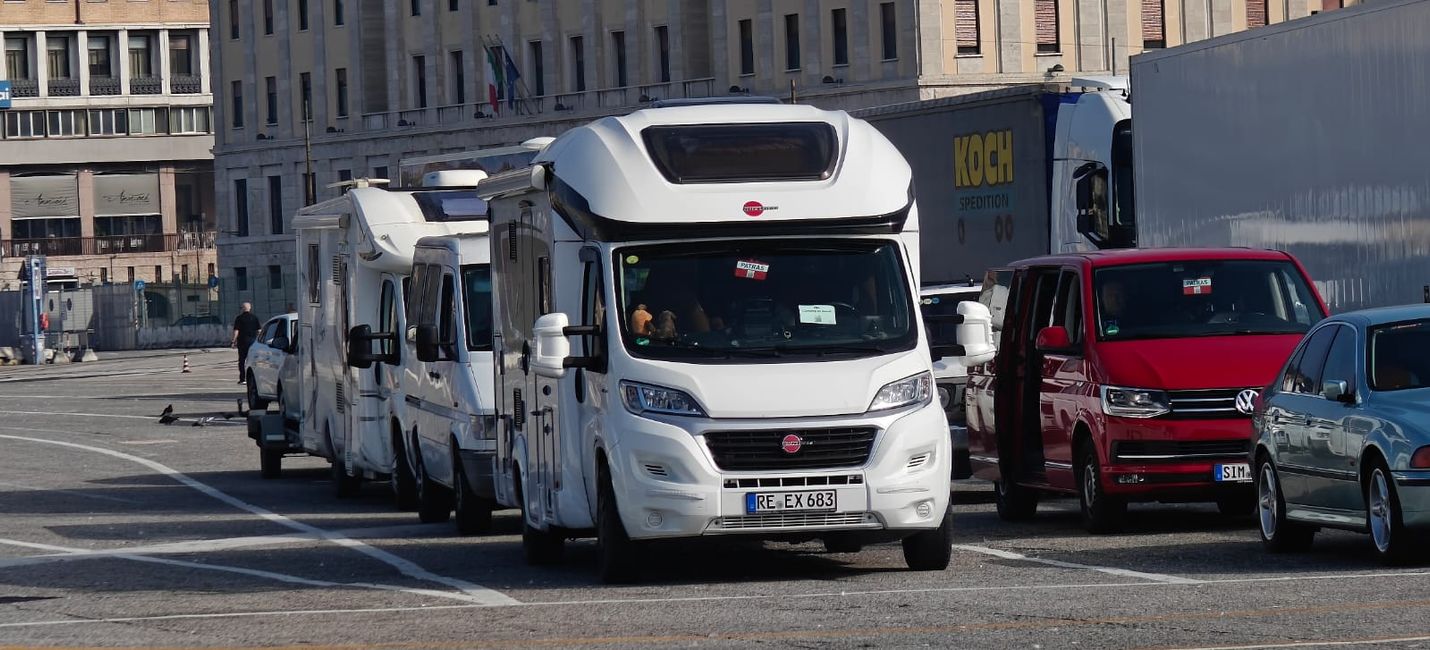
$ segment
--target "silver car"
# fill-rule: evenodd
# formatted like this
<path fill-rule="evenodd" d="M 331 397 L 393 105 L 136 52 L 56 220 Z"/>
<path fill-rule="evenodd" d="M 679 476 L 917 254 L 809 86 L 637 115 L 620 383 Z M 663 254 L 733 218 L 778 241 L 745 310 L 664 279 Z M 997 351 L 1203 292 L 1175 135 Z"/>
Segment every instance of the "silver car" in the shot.
<path fill-rule="evenodd" d="M 280 399 L 284 388 L 281 376 L 284 364 L 295 352 L 294 346 L 297 326 L 297 314 L 290 313 L 271 318 L 261 329 L 258 337 L 249 349 L 247 357 L 247 400 L 251 408 L 261 410 L 266 408 L 269 403 Z"/>
<path fill-rule="evenodd" d="M 1320 527 L 1369 532 L 1379 556 L 1392 563 L 1407 560 L 1430 529 L 1430 304 L 1352 312 L 1329 318 L 1306 334 L 1276 382 L 1263 393 L 1253 417 L 1255 440 L 1252 455 L 1256 468 L 1261 537 L 1268 550 L 1279 552 L 1306 550 Z"/>

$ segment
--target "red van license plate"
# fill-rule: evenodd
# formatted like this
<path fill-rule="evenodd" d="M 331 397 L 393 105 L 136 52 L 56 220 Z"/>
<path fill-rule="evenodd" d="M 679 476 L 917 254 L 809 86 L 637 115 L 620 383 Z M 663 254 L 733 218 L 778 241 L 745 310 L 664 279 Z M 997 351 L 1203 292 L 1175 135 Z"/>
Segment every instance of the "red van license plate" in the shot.
<path fill-rule="evenodd" d="M 1237 463 L 1235 464 L 1219 464 L 1214 466 L 1214 480 L 1217 482 L 1251 482 L 1252 479 L 1250 465 L 1246 463 Z"/>

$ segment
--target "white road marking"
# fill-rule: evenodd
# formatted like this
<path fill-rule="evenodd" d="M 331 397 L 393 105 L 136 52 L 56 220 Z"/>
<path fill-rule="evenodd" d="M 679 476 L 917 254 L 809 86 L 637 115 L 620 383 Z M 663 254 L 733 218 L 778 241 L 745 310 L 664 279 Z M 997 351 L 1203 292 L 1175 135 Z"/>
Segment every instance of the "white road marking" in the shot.
<path fill-rule="evenodd" d="M 157 440 L 138 440 L 120 441 L 120 444 L 131 445 L 146 445 L 169 444 L 176 444 L 178 441 L 170 439 L 159 439 Z"/>
<path fill-rule="evenodd" d="M 1408 636 L 1406 637 L 1389 637 L 1373 639 L 1309 641 L 1263 644 L 1222 646 L 1206 646 L 1182 648 L 1177 650 L 1254 650 L 1292 648 L 1327 647 L 1335 647 L 1392 644 L 1430 641 L 1430 636 Z"/>
<path fill-rule="evenodd" d="M 116 414 L 107 414 L 72 412 L 40 412 L 28 411 L 0 410 L 0 414 L 7 415 L 27 415 L 54 416 L 92 417 L 101 418 L 117 418 L 143 420 L 148 420 L 158 422 L 158 416 L 139 416 Z"/>
<path fill-rule="evenodd" d="M 295 520 L 241 500 L 153 460 L 105 448 L 62 441 L 0 434 L 0 438 L 53 445 L 88 451 L 130 461 L 147 467 L 189 487 L 240 510 L 244 510 L 264 519 L 304 533 L 317 536 L 332 543 L 358 552 L 393 567 L 401 573 L 411 578 L 445 585 L 477 599 L 487 606 L 519 604 L 516 600 L 495 590 L 460 579 L 435 574 L 408 560 L 337 533 Z"/>
<path fill-rule="evenodd" d="M 1148 573 L 1118 568 L 1082 564 L 1028 556 L 1014 552 L 974 545 L 953 545 L 954 549 L 977 553 L 1005 559 L 1028 562 L 1069 569 L 1086 570 L 1124 577 L 1171 584 L 1199 584 L 1205 581 L 1163 574 Z"/>

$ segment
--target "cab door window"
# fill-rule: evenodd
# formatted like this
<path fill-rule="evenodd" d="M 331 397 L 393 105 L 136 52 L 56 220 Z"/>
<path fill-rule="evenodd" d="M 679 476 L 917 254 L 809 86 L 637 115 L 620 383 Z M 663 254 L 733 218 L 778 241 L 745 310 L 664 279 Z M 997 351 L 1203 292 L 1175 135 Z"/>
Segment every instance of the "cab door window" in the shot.
<path fill-rule="evenodd" d="M 440 292 L 437 304 L 436 323 L 438 327 L 438 338 L 441 343 L 444 357 L 448 359 L 456 359 L 456 343 L 455 282 L 454 275 L 449 271 L 445 271 L 441 274 L 440 283 Z"/>
<path fill-rule="evenodd" d="M 1058 290 L 1059 273 L 1055 271 L 1039 270 L 1033 272 L 1033 307 L 1029 313 L 1030 322 L 1026 336 L 1030 349 L 1040 330 L 1053 324 L 1053 315 L 1056 295 Z"/>
<path fill-rule="evenodd" d="M 1067 331 L 1069 342 L 1075 345 L 1080 345 L 1082 341 L 1082 294 L 1078 274 L 1074 271 L 1066 270 L 1061 273 L 1058 282 L 1057 298 L 1052 308 L 1050 326 L 1062 326 Z"/>
<path fill-rule="evenodd" d="M 395 283 L 390 279 L 386 279 L 382 282 L 379 311 L 379 323 L 378 332 L 383 333 L 393 333 L 396 327 L 397 304 L 395 288 Z M 391 356 L 396 348 L 394 340 L 390 338 L 384 338 L 379 343 L 381 354 Z"/>

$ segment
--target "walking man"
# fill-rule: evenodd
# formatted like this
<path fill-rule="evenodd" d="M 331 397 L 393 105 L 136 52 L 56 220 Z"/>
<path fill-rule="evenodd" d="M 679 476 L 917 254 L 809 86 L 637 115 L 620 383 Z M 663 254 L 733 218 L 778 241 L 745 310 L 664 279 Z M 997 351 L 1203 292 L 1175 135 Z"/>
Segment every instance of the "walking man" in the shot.
<path fill-rule="evenodd" d="M 237 348 L 239 377 L 237 383 L 242 384 L 246 382 L 246 356 L 250 348 L 256 339 L 261 325 L 257 317 L 251 313 L 252 307 L 251 303 L 245 301 L 241 306 L 241 312 L 234 320 L 231 346 Z"/>

